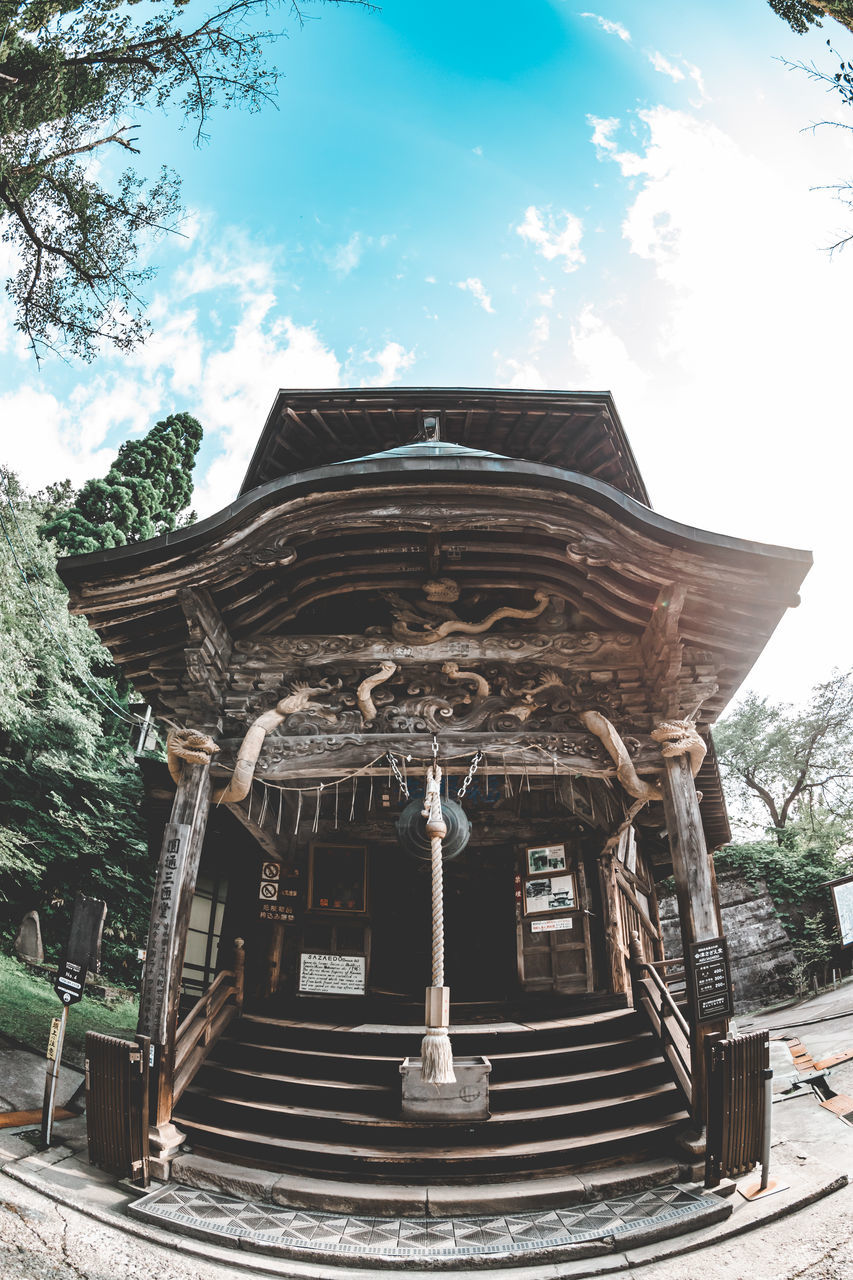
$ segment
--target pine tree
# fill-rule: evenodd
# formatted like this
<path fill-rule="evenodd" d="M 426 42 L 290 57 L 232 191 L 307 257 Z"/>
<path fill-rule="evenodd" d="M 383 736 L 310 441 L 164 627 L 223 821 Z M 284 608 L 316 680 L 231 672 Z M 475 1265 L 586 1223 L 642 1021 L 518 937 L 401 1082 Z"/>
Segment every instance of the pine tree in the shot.
<path fill-rule="evenodd" d="M 56 540 L 66 554 L 82 554 L 147 539 L 174 529 L 189 504 L 192 492 L 192 472 L 203 434 L 202 427 L 194 417 L 183 411 L 160 421 L 141 439 L 124 442 L 106 478 L 87 481 L 72 504 L 43 526 L 41 533 Z"/>

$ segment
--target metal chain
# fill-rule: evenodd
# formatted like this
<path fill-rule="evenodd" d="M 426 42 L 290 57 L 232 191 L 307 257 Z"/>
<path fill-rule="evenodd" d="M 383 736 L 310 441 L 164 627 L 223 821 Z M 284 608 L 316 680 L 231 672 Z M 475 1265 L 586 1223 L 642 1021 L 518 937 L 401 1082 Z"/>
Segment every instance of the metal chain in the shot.
<path fill-rule="evenodd" d="M 399 765 L 395 756 L 389 751 L 387 756 L 391 770 L 399 786 L 401 793 L 408 799 L 410 794 L 407 783 L 400 769 Z"/>
<path fill-rule="evenodd" d="M 458 788 L 457 795 L 460 799 L 464 797 L 483 758 L 483 752 L 478 750 L 472 760 L 465 778 Z"/>

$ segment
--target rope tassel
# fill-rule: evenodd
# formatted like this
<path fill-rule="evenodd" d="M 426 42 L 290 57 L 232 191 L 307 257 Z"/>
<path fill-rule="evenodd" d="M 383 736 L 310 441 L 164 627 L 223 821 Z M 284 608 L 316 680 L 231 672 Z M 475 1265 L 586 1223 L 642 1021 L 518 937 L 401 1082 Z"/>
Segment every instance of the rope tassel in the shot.
<path fill-rule="evenodd" d="M 426 1032 L 421 1046 L 422 1080 L 426 1083 L 441 1084 L 454 1083 L 453 1055 L 449 1034 L 449 988 L 444 985 L 443 859 L 442 842 L 448 832 L 441 806 L 441 768 L 435 763 L 428 768 L 423 815 L 426 819 L 426 832 L 430 839 L 432 878 L 432 986 L 426 990 L 425 1014 Z"/>

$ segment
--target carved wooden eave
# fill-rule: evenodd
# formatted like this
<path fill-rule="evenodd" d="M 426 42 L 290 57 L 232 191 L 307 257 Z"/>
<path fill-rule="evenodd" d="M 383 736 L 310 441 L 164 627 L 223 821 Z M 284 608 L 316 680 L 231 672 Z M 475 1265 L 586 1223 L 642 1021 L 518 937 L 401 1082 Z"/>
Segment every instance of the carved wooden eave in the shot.
<path fill-rule="evenodd" d="M 693 674 L 719 686 L 703 710 L 703 720 L 711 723 L 742 681 L 786 609 L 798 603 L 797 590 L 811 562 L 810 554 L 707 533 L 667 520 L 606 484 L 549 466 L 425 447 L 404 457 L 380 456 L 276 480 L 196 525 L 141 544 L 60 561 L 60 573 L 70 588 L 72 610 L 85 615 L 138 689 L 158 705 L 168 705 L 170 688 L 186 668 L 187 622 L 180 592 L 202 586 L 233 642 L 302 631 L 311 609 L 336 597 L 348 607 L 384 591 L 407 591 L 428 577 L 428 536 L 437 532 L 453 559 L 449 569 L 463 588 L 516 599 L 535 586 L 565 602 L 571 630 L 625 633 L 652 644 L 661 591 L 675 582 L 684 593 L 676 639 Z"/>
<path fill-rule="evenodd" d="M 652 773 L 661 765 L 644 746 L 654 722 L 701 708 L 698 724 L 705 733 L 750 669 L 786 609 L 798 603 L 797 591 L 812 559 L 809 554 L 705 532 L 672 522 L 608 483 L 542 463 L 502 457 L 442 442 L 421 444 L 277 478 L 196 525 L 144 543 L 59 562 L 74 613 L 84 613 L 129 679 L 160 715 L 216 734 L 223 750 L 216 763 L 226 769 L 247 726 L 300 685 L 327 687 L 301 716 L 292 715 L 268 738 L 259 762 L 259 777 L 336 775 L 435 732 L 467 751 L 502 742 L 510 769 L 548 772 L 541 750 L 556 754 L 577 774 L 605 776 L 613 769 L 575 719 L 580 710 L 599 709 L 638 744 L 638 766 Z M 358 712 L 357 690 L 384 662 L 395 674 L 375 692 L 382 714 L 367 722 Z M 451 633 L 440 637 L 428 617 L 436 605 L 425 594 L 427 581 L 452 588 Z M 704 819 L 725 813 L 713 767 Z M 446 664 L 457 663 L 462 675 L 447 675 Z"/>

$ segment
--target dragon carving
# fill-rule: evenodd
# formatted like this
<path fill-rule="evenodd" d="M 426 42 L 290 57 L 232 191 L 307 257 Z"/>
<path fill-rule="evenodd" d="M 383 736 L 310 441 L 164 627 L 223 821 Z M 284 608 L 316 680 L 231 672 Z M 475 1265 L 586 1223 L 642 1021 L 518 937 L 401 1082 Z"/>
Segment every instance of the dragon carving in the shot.
<path fill-rule="evenodd" d="M 414 603 L 407 602 L 395 592 L 386 593 L 384 598 L 390 606 L 393 619 L 391 630 L 393 637 L 414 646 L 431 645 L 450 635 L 484 635 L 500 620 L 509 618 L 527 620 L 535 618 L 542 614 L 551 602 L 551 596 L 540 590 L 533 592 L 537 604 L 531 609 L 520 609 L 509 606 L 502 606 L 494 610 L 479 622 L 469 622 L 459 617 L 451 605 L 459 599 L 460 589 L 452 579 L 435 579 L 423 584 L 422 589 L 425 599 Z"/>

